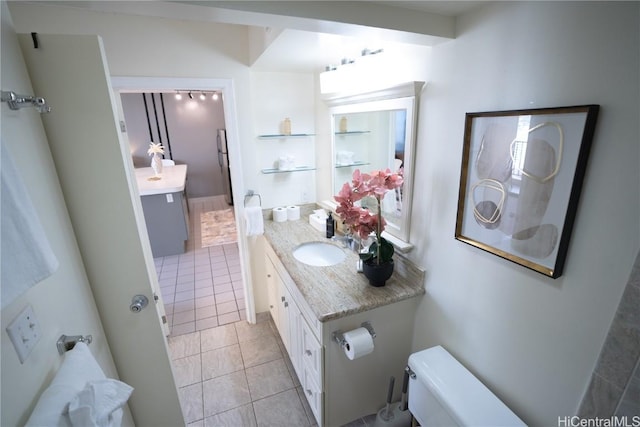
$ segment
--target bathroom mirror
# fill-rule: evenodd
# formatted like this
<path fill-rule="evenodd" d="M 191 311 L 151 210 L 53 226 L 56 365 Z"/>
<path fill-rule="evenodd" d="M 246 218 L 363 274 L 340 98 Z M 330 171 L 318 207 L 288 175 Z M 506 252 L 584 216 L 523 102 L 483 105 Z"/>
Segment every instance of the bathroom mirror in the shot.
<path fill-rule="evenodd" d="M 394 172 L 402 170 L 404 177 L 404 185 L 397 191 L 388 192 L 383 202 L 383 215 L 387 223 L 386 232 L 398 239 L 397 246 L 408 245 L 412 197 L 417 101 L 423 82 L 412 82 L 389 89 L 372 93 L 345 97 L 337 97 L 329 100 L 332 128 L 332 183 L 333 195 L 338 194 L 344 183 L 351 181 L 352 174 L 357 169 L 364 173 L 387 168 Z"/>

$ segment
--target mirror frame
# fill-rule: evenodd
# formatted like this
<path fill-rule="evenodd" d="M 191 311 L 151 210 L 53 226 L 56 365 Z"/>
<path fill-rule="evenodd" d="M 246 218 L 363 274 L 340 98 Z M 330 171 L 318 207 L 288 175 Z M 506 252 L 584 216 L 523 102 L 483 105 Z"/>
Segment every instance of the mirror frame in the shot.
<path fill-rule="evenodd" d="M 329 107 L 331 126 L 331 170 L 331 184 L 332 192 L 335 191 L 336 146 L 335 141 L 335 115 L 402 109 L 407 109 L 404 167 L 404 173 L 405 181 L 403 189 L 404 198 L 402 208 L 401 225 L 389 223 L 383 235 L 399 249 L 405 251 L 410 250 L 412 246 L 409 242 L 414 180 L 417 123 L 418 117 L 419 96 L 424 86 L 424 82 L 414 81 L 372 92 L 357 94 L 340 94 L 323 98 Z M 325 203 L 334 209 L 338 205 L 333 198 Z"/>

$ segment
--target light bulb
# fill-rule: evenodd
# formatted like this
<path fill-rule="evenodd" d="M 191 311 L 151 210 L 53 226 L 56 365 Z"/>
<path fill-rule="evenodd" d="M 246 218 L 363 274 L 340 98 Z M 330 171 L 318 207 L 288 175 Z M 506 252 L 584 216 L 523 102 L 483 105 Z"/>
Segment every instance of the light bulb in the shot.
<path fill-rule="evenodd" d="M 217 92 L 214 92 L 212 96 L 212 98 L 215 102 L 216 101 L 219 99 L 219 96 Z"/>
<path fill-rule="evenodd" d="M 177 100 L 181 100 L 182 98 L 182 96 L 178 91 L 175 96 L 176 101 Z"/>
<path fill-rule="evenodd" d="M 200 100 L 204 101 L 206 98 L 205 94 L 203 93 L 201 93 L 200 98 Z"/>

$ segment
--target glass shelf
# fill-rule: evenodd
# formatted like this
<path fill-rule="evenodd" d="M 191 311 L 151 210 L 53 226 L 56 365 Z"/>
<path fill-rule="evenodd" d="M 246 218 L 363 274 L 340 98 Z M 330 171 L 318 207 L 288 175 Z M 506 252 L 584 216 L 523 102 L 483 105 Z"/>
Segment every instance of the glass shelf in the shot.
<path fill-rule="evenodd" d="M 314 134 L 310 134 L 302 133 L 300 134 L 292 134 L 288 135 L 282 134 L 268 134 L 258 135 L 259 140 L 260 139 L 276 139 L 297 138 L 301 138 L 314 136 Z"/>
<path fill-rule="evenodd" d="M 263 169 L 260 171 L 264 174 L 288 173 L 293 172 L 307 171 L 311 171 L 317 169 L 314 167 L 304 166 L 300 166 L 293 169 L 287 170 L 283 170 L 275 168 L 271 168 Z"/>
<path fill-rule="evenodd" d="M 366 131 L 353 131 L 339 132 L 335 132 L 335 135 L 345 136 L 350 135 L 359 135 L 369 133 L 372 131 L 368 131 L 364 130 Z"/>
<path fill-rule="evenodd" d="M 336 164 L 335 166 L 336 170 L 338 168 L 344 168 L 348 167 L 361 166 L 370 164 L 369 162 L 357 161 L 349 164 Z"/>

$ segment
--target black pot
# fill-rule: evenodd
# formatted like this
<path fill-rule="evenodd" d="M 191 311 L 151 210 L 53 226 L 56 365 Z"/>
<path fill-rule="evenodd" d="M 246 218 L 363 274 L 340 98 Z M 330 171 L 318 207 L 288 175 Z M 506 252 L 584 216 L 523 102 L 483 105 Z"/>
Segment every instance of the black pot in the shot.
<path fill-rule="evenodd" d="M 363 272 L 365 276 L 368 279 L 371 286 L 378 287 L 385 286 L 386 281 L 390 278 L 393 272 L 394 268 L 394 263 L 392 259 L 391 261 L 379 265 L 375 263 L 375 260 L 371 263 L 363 262 Z"/>

